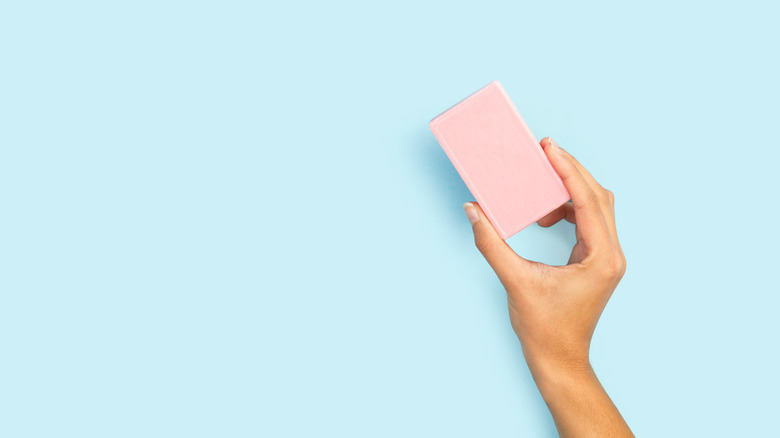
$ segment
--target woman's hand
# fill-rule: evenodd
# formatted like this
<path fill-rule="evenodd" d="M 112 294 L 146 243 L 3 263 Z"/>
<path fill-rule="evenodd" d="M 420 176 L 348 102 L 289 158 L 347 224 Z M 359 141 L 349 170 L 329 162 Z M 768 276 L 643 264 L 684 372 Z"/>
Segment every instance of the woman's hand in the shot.
<path fill-rule="evenodd" d="M 563 219 L 576 224 L 576 243 L 566 266 L 552 266 L 527 260 L 516 254 L 499 236 L 477 203 L 465 203 L 464 208 L 473 227 L 476 246 L 496 273 L 507 292 L 510 321 L 521 343 L 526 360 L 537 384 L 551 411 L 562 436 L 577 435 L 632 436 L 629 429 L 596 378 L 589 361 L 589 349 L 593 333 L 603 310 L 626 270 L 626 262 L 616 232 L 613 194 L 601 186 L 578 161 L 548 137 L 540 142 L 550 162 L 563 181 L 572 199 L 537 222 L 547 228 Z"/>

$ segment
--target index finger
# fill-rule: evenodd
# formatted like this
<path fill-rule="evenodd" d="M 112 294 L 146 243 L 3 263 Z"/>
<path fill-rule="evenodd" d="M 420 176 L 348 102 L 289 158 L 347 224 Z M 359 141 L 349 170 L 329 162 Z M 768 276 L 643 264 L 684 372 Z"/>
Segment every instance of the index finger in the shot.
<path fill-rule="evenodd" d="M 610 240 L 608 225 L 599 204 L 599 200 L 594 189 L 567 154 L 552 141 L 548 140 L 548 145 L 544 149 L 553 167 L 561 178 L 571 197 L 577 225 L 581 235 L 588 245 L 595 246 Z"/>
<path fill-rule="evenodd" d="M 560 151 L 573 162 L 575 166 L 591 188 L 601 200 L 602 213 L 604 217 L 611 235 L 617 243 L 617 235 L 616 226 L 614 222 L 614 197 L 611 192 L 604 188 L 578 160 L 567 151 L 559 147 Z M 551 138 L 547 137 L 541 141 L 547 140 L 548 145 L 552 144 L 557 145 Z"/>

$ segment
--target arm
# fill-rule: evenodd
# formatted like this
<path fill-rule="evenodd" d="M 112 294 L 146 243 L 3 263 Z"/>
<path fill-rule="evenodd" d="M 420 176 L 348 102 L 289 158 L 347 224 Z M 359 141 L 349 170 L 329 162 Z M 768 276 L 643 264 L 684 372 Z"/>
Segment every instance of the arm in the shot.
<path fill-rule="evenodd" d="M 551 366 L 540 366 L 531 372 L 552 415 L 561 437 L 633 437 L 632 433 L 599 381 L 589 363 L 582 366 L 570 366 L 557 369 Z"/>
<path fill-rule="evenodd" d="M 619 243 L 615 225 L 613 194 L 600 186 L 581 164 L 549 138 L 544 138 L 541 146 L 571 195 L 571 200 L 537 222 L 547 228 L 563 219 L 576 224 L 576 242 L 567 266 L 552 266 L 524 259 L 515 253 L 499 236 L 477 203 L 466 203 L 464 207 L 473 228 L 476 246 L 496 273 L 506 290 L 511 323 L 519 339 L 531 373 L 552 415 L 560 435 L 564 437 L 588 436 L 633 437 L 631 431 L 595 375 L 589 360 L 589 347 L 598 319 L 625 271 L 626 261 Z"/>

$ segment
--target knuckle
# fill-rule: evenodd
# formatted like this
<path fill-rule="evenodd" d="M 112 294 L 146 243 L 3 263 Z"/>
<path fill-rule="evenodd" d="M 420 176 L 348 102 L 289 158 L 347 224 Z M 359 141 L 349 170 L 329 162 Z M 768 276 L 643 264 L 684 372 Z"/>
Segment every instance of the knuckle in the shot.
<path fill-rule="evenodd" d="M 621 277 L 625 271 L 626 264 L 625 259 L 623 255 L 616 251 L 605 258 L 603 265 L 603 272 L 606 277 L 611 278 L 617 278 Z"/>
<path fill-rule="evenodd" d="M 622 269 L 620 275 L 621 279 L 623 277 L 627 269 L 627 261 L 624 255 L 621 256 L 622 260 Z"/>
<path fill-rule="evenodd" d="M 602 188 L 600 191 L 600 196 L 599 196 L 601 200 L 609 205 L 613 205 L 614 203 L 614 196 L 613 192 L 607 189 Z"/>

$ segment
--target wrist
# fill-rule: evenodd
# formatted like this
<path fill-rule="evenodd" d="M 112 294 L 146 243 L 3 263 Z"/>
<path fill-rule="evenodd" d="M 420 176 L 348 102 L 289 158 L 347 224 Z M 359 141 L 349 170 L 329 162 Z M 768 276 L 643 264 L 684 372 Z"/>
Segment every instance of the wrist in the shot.
<path fill-rule="evenodd" d="M 590 363 L 587 352 L 583 354 L 554 355 L 524 352 L 529 369 L 544 399 L 549 403 L 549 399 L 557 393 L 593 380 L 597 380 L 595 373 Z"/>

